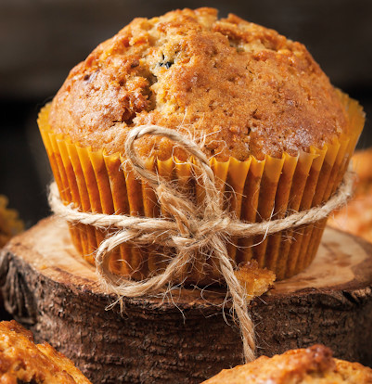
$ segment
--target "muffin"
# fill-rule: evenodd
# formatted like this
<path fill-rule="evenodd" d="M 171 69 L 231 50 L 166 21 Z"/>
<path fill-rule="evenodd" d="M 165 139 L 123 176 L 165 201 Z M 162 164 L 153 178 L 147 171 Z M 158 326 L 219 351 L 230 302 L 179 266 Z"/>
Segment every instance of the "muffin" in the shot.
<path fill-rule="evenodd" d="M 308 209 L 327 201 L 337 188 L 342 179 L 364 123 L 363 112 L 358 104 L 334 88 L 303 45 L 287 39 L 274 31 L 230 15 L 225 19 L 218 19 L 216 9 L 177 10 L 152 19 L 137 18 L 112 38 L 101 44 L 81 63 L 73 69 L 52 102 L 41 111 L 38 122 L 62 201 L 86 212 L 152 217 L 169 216 L 147 183 L 138 178 L 127 161 L 123 148 L 128 133 L 134 127 L 151 124 L 175 130 L 196 142 L 208 157 L 217 180 L 216 185 L 223 195 L 223 207 L 233 218 L 249 222 L 283 218 L 291 212 Z M 227 239 L 229 255 L 237 267 L 255 258 L 261 268 L 267 267 L 281 279 L 290 277 L 307 267 L 315 256 L 326 220 L 272 235 Z M 147 136 L 136 141 L 135 147 L 149 169 L 175 184 L 196 204 L 200 204 L 204 194 L 193 172 L 192 159 L 182 148 L 166 138 Z M 122 245 L 109 255 L 111 272 L 136 279 L 142 279 L 163 270 L 175 251 L 155 246 L 141 247 Z M 94 265 L 94 251 L 112 229 L 105 231 L 81 224 L 70 225 L 73 242 L 84 258 Z M 209 283 L 221 278 L 212 258 L 206 258 L 205 262 L 197 263 L 187 276 L 188 282 Z"/>
<path fill-rule="evenodd" d="M 302 384 L 368 384 L 372 383 L 372 370 L 358 363 L 353 363 L 333 358 L 331 350 L 321 345 L 315 345 L 309 348 L 303 349 L 291 350 L 279 355 L 270 358 L 263 356 L 250 363 L 229 369 L 223 370 L 218 374 L 210 379 L 203 382 L 203 384 Z"/>
<path fill-rule="evenodd" d="M 32 383 L 37 384 L 41 383 L 58 384 L 90 384 L 90 382 L 74 365 L 71 361 L 48 344 L 35 344 L 32 333 L 13 320 L 9 322 L 5 321 L 0 323 L 0 382 L 10 384 Z"/>
<path fill-rule="evenodd" d="M 334 213 L 330 218 L 329 225 L 335 228 L 340 229 L 361 237 L 372 243 L 372 172 L 371 168 L 372 160 L 372 148 L 370 148 L 365 150 L 357 151 L 353 157 L 353 167 L 356 175 L 355 186 L 355 193 L 353 199 L 343 208 Z"/>
<path fill-rule="evenodd" d="M 19 216 L 17 211 L 13 209 L 8 209 L 8 200 L 6 196 L 0 194 L 0 249 L 9 241 L 11 237 L 23 231 L 24 227 L 23 221 L 19 219 Z"/>

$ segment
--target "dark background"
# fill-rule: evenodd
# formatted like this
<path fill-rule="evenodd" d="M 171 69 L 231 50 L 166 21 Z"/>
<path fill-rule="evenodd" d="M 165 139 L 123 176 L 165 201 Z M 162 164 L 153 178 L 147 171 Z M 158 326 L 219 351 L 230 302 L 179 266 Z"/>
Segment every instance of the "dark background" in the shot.
<path fill-rule="evenodd" d="M 46 201 L 46 186 L 52 177 L 36 123 L 37 114 L 41 106 L 52 98 L 73 66 L 83 59 L 102 41 L 112 36 L 136 16 L 148 17 L 157 16 L 176 8 L 210 6 L 218 8 L 222 17 L 232 12 L 250 21 L 275 29 L 294 40 L 303 42 L 330 78 L 333 84 L 361 102 L 367 114 L 367 124 L 357 147 L 364 148 L 372 145 L 372 125 L 369 116 L 372 116 L 372 0 L 304 0 L 216 1 L 148 1 L 140 0 L 133 2 L 122 0 L 33 0 L 1 0 L 0 8 L 0 193 L 9 197 L 11 207 L 18 209 L 28 228 L 49 213 Z"/>

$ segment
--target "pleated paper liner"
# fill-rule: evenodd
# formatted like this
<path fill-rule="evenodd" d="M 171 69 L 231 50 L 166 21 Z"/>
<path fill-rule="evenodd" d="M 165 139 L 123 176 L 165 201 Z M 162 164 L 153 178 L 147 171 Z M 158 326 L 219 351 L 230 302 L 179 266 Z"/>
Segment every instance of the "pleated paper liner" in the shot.
<path fill-rule="evenodd" d="M 242 162 L 234 158 L 222 163 L 212 157 L 210 164 L 217 178 L 217 187 L 224 193 L 224 205 L 235 217 L 247 222 L 258 222 L 263 220 L 283 218 L 291 212 L 308 209 L 327 201 L 342 180 L 364 123 L 363 113 L 357 102 L 340 93 L 348 111 L 351 128 L 349 132 L 334 142 L 320 149 L 311 147 L 309 153 L 301 152 L 296 158 L 286 153 L 280 158 L 266 156 L 264 160 L 258 160 L 252 156 Z M 67 138 L 53 133 L 48 123 L 49 105 L 40 112 L 38 123 L 62 200 L 66 204 L 73 202 L 75 207 L 83 211 L 110 214 L 127 214 L 135 216 L 157 217 L 166 214 L 159 205 L 154 191 L 144 182 L 139 180 L 120 154 L 110 155 L 74 144 Z M 266 267 L 275 272 L 278 279 L 288 278 L 306 268 L 315 257 L 327 219 L 325 219 L 314 223 L 268 236 L 256 236 L 252 238 L 233 238 L 227 244 L 230 257 L 238 264 L 256 259 L 261 267 Z M 139 248 L 134 246 L 122 245 L 110 254 L 110 268 L 115 274 L 141 279 L 162 271 L 174 253 L 172 249 L 153 246 Z M 197 183 L 190 163 L 171 158 L 165 161 L 148 157 L 145 167 L 174 182 L 198 204 L 203 198 L 203 190 Z M 100 230 L 83 224 L 69 225 L 74 245 L 87 261 L 94 265 L 94 253 L 100 243 L 114 229 Z M 195 263 L 187 281 L 207 284 L 220 278 L 212 259 L 201 260 Z"/>

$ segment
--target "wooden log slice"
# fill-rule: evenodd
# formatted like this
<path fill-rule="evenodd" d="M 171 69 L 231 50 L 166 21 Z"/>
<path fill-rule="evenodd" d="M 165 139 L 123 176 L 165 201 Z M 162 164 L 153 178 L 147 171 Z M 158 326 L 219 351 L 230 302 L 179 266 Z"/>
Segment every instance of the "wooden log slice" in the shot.
<path fill-rule="evenodd" d="M 30 328 L 39 342 L 45 340 L 74 361 L 93 383 L 199 383 L 222 369 L 242 363 L 242 346 L 237 326 L 229 316 L 230 325 L 226 324 L 222 315 L 222 303 L 226 294 L 223 289 L 204 290 L 196 289 L 183 289 L 174 291 L 172 297 L 165 300 L 153 298 L 124 299 L 122 308 L 118 305 L 108 308 L 117 298 L 104 293 L 97 280 L 94 269 L 78 256 L 71 243 L 67 227 L 62 220 L 52 217 L 42 221 L 30 230 L 14 238 L 2 252 L 0 260 L 0 282 L 6 308 L 16 319 Z M 326 229 L 321 246 L 315 261 L 307 270 L 288 280 L 276 283 L 273 290 L 250 303 L 250 311 L 255 322 L 259 354 L 273 355 L 292 348 L 305 347 L 319 342 L 331 347 L 336 357 L 372 365 L 372 245 L 350 235 L 331 229 Z M 224 310 L 229 313 L 229 303 Z"/>

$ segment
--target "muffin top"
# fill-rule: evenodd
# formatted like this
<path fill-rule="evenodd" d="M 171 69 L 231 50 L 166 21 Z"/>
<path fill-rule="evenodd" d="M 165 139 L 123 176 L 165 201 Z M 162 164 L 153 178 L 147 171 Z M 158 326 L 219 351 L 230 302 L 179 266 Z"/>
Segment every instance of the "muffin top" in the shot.
<path fill-rule="evenodd" d="M 99 45 L 86 60 L 74 67 L 52 103 L 49 121 L 53 131 L 67 136 L 82 146 L 91 146 L 93 150 L 103 149 L 107 154 L 123 153 L 123 144 L 129 129 L 140 125 L 153 124 L 177 130 L 196 141 L 207 155 L 225 161 L 231 156 L 243 161 L 252 154 L 261 160 L 267 154 L 279 158 L 284 151 L 296 156 L 300 150 L 308 151 L 310 146 L 322 147 L 349 129 L 346 113 L 333 86 L 303 45 L 285 38 L 273 30 L 251 23 L 231 14 L 225 19 L 217 19 L 217 10 L 209 8 L 194 9 L 177 10 L 151 19 L 137 18 L 112 38 Z M 136 144 L 141 155 L 155 155 L 164 160 L 173 154 L 180 158 L 184 157 L 183 152 L 166 138 L 143 137 Z"/>
<path fill-rule="evenodd" d="M 333 358 L 331 350 L 321 345 L 316 345 L 306 349 L 291 350 L 279 355 L 270 358 L 263 356 L 250 363 L 226 370 L 221 371 L 220 373 L 203 383 L 204 384 L 295 384 L 372 384 L 372 370 L 357 363 L 353 363 Z"/>
<path fill-rule="evenodd" d="M 32 383 L 37 384 L 41 383 L 58 384 L 90 384 L 90 382 L 71 361 L 48 344 L 34 344 L 32 333 L 13 320 L 9 322 L 5 321 L 0 323 L 0 379 L 1 383 Z"/>

